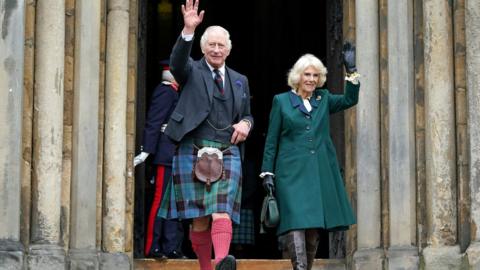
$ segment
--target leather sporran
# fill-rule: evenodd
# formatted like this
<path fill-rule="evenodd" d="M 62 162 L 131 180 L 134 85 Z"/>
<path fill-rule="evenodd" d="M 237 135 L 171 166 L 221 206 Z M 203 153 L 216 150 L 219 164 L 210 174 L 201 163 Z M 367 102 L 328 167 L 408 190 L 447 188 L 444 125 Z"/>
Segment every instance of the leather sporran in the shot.
<path fill-rule="evenodd" d="M 211 147 L 204 147 L 198 150 L 197 157 L 194 167 L 194 174 L 196 179 L 200 181 L 205 183 L 209 192 L 211 184 L 220 179 L 221 179 L 224 171 L 223 166 L 223 153 L 219 149 Z"/>

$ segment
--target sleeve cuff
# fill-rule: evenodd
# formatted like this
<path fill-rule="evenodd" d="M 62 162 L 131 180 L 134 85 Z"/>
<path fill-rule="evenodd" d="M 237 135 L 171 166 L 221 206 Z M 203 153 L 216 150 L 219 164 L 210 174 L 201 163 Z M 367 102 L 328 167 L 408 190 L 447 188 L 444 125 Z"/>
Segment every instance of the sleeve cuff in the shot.
<path fill-rule="evenodd" d="M 250 120 L 245 118 L 245 119 L 240 120 L 246 122 L 250 130 L 252 128 L 252 124 Z"/>
<path fill-rule="evenodd" d="M 345 76 L 345 80 L 350 82 L 355 85 L 359 83 L 358 79 L 362 76 L 359 73 L 355 72 L 348 74 Z"/>
<path fill-rule="evenodd" d="M 185 35 L 183 32 L 183 30 L 181 34 L 183 40 L 184 39 L 186 41 L 191 41 L 193 38 L 194 34 Z"/>
<path fill-rule="evenodd" d="M 269 175 L 273 176 L 274 178 L 275 176 L 273 173 L 269 172 L 262 172 L 259 176 L 261 177 L 259 178 L 264 178 L 264 176 Z"/>

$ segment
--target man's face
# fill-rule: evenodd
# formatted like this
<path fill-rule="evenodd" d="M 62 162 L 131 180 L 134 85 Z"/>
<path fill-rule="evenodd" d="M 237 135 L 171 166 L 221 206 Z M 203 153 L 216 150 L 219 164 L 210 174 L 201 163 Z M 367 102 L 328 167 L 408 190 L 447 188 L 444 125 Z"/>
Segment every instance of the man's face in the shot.
<path fill-rule="evenodd" d="M 207 41 L 204 48 L 202 48 L 202 52 L 203 52 L 206 60 L 212 67 L 217 69 L 224 65 L 226 59 L 230 52 L 230 51 L 227 47 L 227 41 L 225 35 L 221 32 L 211 32 L 208 37 Z"/>

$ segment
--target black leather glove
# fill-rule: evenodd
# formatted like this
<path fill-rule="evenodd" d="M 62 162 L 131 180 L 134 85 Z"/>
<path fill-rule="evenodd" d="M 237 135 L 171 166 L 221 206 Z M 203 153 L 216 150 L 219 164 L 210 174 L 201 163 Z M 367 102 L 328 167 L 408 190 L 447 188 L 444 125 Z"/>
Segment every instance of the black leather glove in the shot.
<path fill-rule="evenodd" d="M 355 54 L 355 46 L 350 43 L 351 42 L 346 42 L 343 47 L 342 53 L 344 66 L 345 66 L 346 73 L 349 74 L 353 73 L 357 71 L 356 65 Z"/>
<path fill-rule="evenodd" d="M 271 192 L 273 195 L 275 188 L 273 178 L 273 176 L 268 174 L 264 176 L 263 181 L 263 186 L 266 192 L 269 193 Z"/>

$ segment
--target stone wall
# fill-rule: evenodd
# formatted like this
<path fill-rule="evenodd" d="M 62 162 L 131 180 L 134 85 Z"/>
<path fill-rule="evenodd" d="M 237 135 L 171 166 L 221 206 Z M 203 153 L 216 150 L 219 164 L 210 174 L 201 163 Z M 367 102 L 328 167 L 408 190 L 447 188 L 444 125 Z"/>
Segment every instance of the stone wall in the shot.
<path fill-rule="evenodd" d="M 2 214 L 0 242 L 0 269 L 128 269 L 132 267 L 131 254 L 132 230 L 125 231 L 125 227 L 132 227 L 132 222 L 125 222 L 127 216 L 133 216 L 132 210 L 133 204 L 132 196 L 116 196 L 115 200 L 106 197 L 103 191 L 104 179 L 123 182 L 123 193 L 133 193 L 127 186 L 127 165 L 132 163 L 133 150 L 127 151 L 127 144 L 132 149 L 135 135 L 129 127 L 134 126 L 134 111 L 130 110 L 130 117 L 126 118 L 127 96 L 131 105 L 135 103 L 136 59 L 135 47 L 136 25 L 136 13 L 130 13 L 130 7 L 136 7 L 137 0 L 127 1 L 79 1 L 73 0 L 19 1 L 13 0 L 0 3 L 0 20 L 2 27 L 0 58 L 5 65 L 1 65 L 0 72 L 4 97 L 0 99 L 6 111 L 0 113 L 1 133 L 2 153 L 6 158 L 0 179 L 0 210 Z M 104 149 L 105 126 L 116 126 L 118 121 L 120 129 L 114 134 L 123 134 L 123 144 L 114 143 L 107 151 L 108 155 L 118 157 L 125 161 L 116 163 L 114 167 L 105 166 Z M 114 110 L 109 118 L 104 112 L 106 103 L 110 107 L 115 103 L 115 99 L 119 100 L 118 107 L 126 108 L 123 117 Z M 104 96 L 105 85 L 110 85 L 110 89 L 123 89 L 123 95 L 118 95 L 106 102 Z M 105 230 L 102 235 L 102 229 L 111 219 L 120 219 L 119 229 Z M 120 178 L 104 177 L 104 167 L 120 173 Z M 114 247 L 108 246 L 108 240 L 116 230 L 122 233 L 114 235 L 120 244 Z M 116 200 L 124 207 L 119 211 L 108 203 Z M 125 62 L 119 62 L 123 53 Z M 107 35 L 108 30 L 111 36 L 108 42 Z M 130 175 L 129 179 L 130 187 L 133 179 Z M 119 150 L 125 154 L 116 155 Z"/>
<path fill-rule="evenodd" d="M 382 241 L 365 249 L 365 241 L 360 238 L 360 231 L 355 235 L 349 234 L 349 250 L 356 250 L 350 268 L 357 269 L 463 269 L 470 265 L 474 270 L 478 262 L 478 245 L 475 240 L 476 226 L 471 223 L 475 215 L 478 175 L 472 176 L 478 169 L 478 164 L 472 164 L 477 152 L 473 147 L 478 145 L 476 115 L 472 115 L 478 96 L 478 56 L 473 56 L 473 50 L 478 49 L 478 5 L 469 0 L 447 1 L 359 1 L 355 2 L 344 0 L 344 11 L 350 12 L 355 4 L 355 16 L 344 16 L 344 32 L 356 27 L 357 49 L 372 35 L 365 28 L 379 33 L 379 47 L 375 63 L 363 62 L 362 51 L 357 58 L 360 73 L 368 79 L 362 78 L 362 91 L 379 91 L 370 82 L 372 65 L 379 66 L 380 98 L 370 100 L 366 106 L 361 104 L 346 115 L 347 142 L 357 142 L 347 144 L 346 171 L 347 184 L 357 185 L 357 192 L 351 193 L 359 220 L 365 217 L 365 209 L 375 212 L 366 223 L 376 229 L 379 219 L 381 230 L 367 231 L 371 241 L 379 233 Z M 379 104 L 380 108 L 378 117 L 380 133 L 380 179 L 371 183 L 372 178 L 365 177 L 365 166 L 359 166 L 360 158 L 368 159 L 361 162 L 377 167 L 377 153 L 369 155 L 358 141 L 366 131 L 359 121 L 359 107 L 365 106 L 371 110 Z M 360 198 L 365 188 L 370 188 L 372 196 L 369 201 Z M 380 201 L 373 201 L 373 197 L 377 197 L 377 189 L 381 190 Z M 372 28 L 372 18 L 379 18 Z M 371 17 L 363 20 L 357 16 Z"/>

